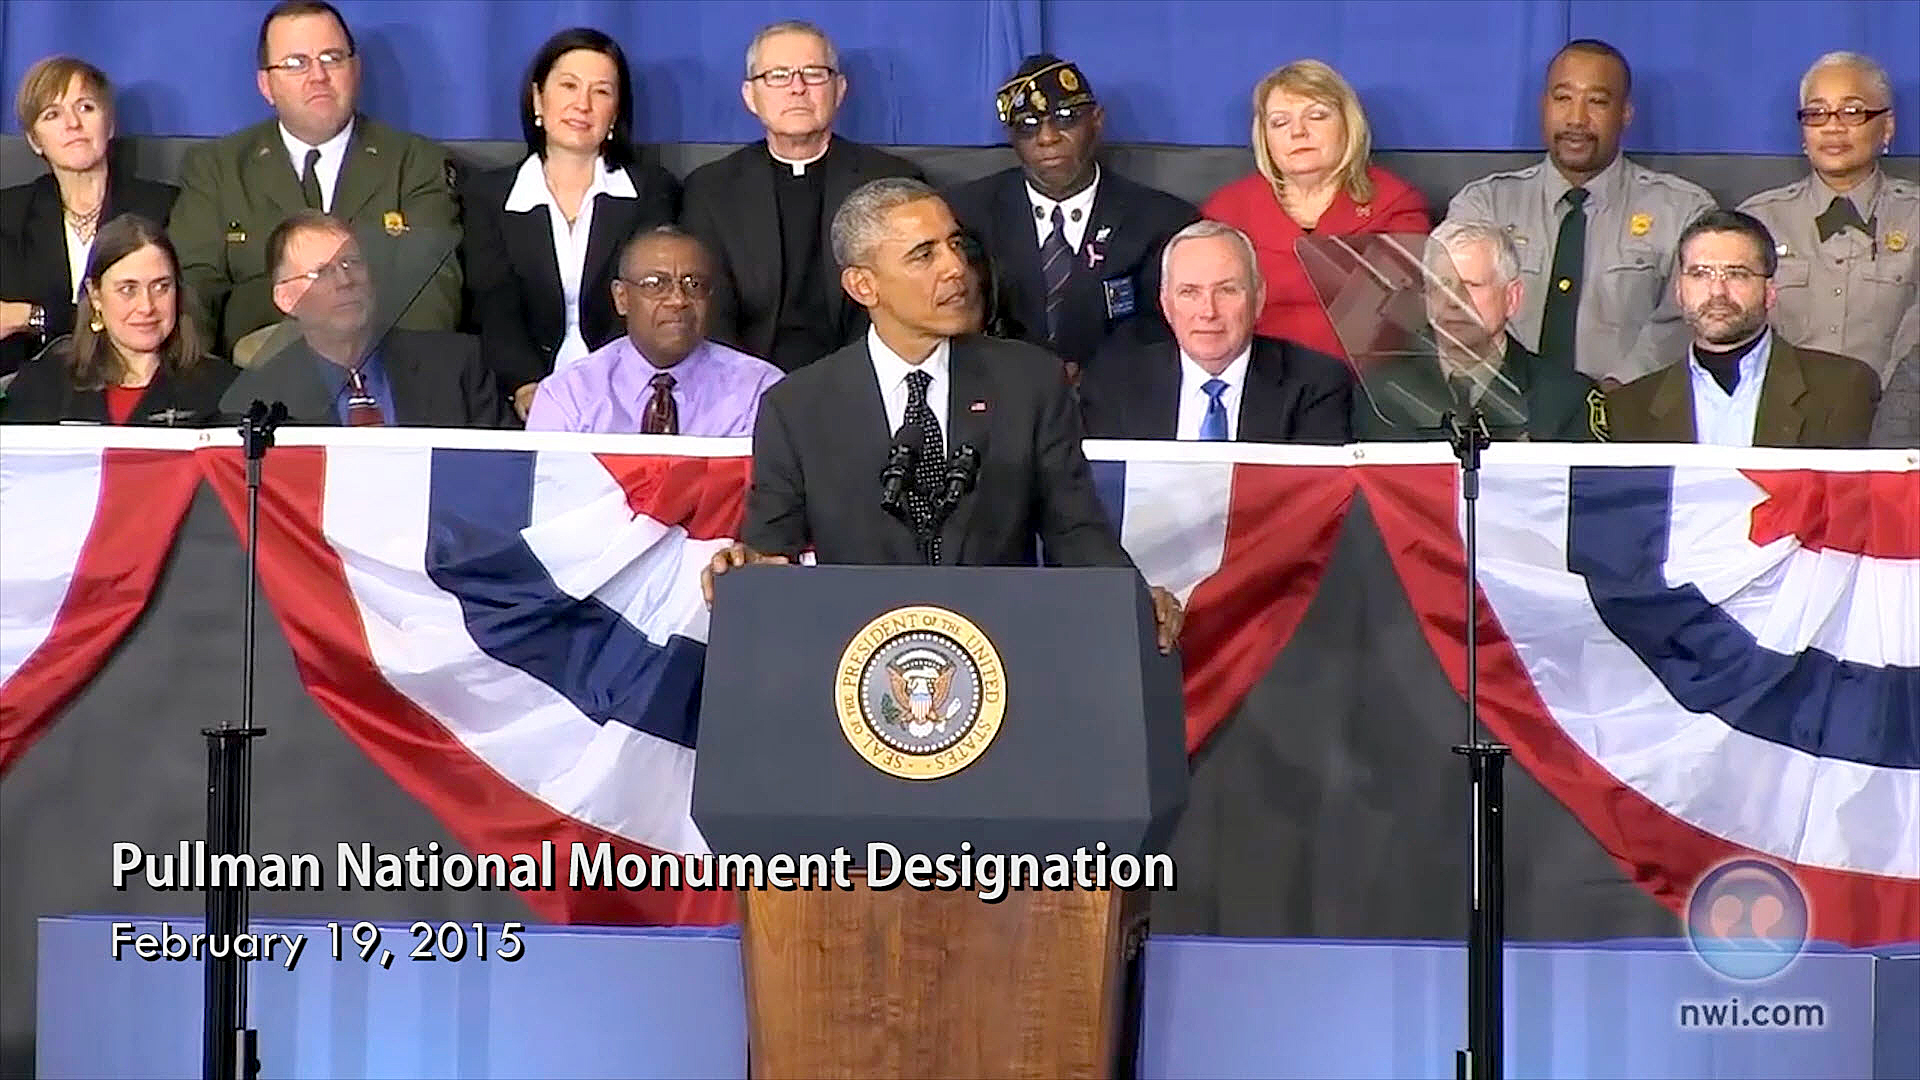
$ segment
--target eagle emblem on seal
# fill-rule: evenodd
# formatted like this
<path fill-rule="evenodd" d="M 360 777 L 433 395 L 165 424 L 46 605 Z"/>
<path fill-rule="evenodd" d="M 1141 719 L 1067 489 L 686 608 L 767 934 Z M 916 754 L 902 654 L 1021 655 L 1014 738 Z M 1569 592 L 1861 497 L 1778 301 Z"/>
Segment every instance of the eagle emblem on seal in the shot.
<path fill-rule="evenodd" d="M 952 698 L 951 690 L 955 673 L 953 663 L 932 649 L 918 648 L 904 653 L 887 666 L 889 693 L 883 698 L 880 709 L 883 721 L 903 730 L 915 738 L 922 738 L 945 729 L 948 723 L 960 710 L 963 702 Z"/>

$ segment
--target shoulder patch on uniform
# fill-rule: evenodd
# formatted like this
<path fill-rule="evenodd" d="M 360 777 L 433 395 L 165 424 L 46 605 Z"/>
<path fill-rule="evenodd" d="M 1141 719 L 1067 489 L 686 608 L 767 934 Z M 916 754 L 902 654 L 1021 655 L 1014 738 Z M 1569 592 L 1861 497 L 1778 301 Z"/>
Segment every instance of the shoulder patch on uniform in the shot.
<path fill-rule="evenodd" d="M 1587 420 L 1590 432 L 1596 441 L 1606 442 L 1610 440 L 1610 428 L 1605 395 L 1597 386 L 1589 389 L 1586 396 Z"/>

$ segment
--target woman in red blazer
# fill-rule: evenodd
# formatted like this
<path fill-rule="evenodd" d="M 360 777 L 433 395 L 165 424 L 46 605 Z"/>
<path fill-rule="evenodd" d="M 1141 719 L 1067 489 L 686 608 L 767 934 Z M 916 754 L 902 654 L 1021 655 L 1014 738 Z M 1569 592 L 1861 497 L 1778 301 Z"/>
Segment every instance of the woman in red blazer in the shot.
<path fill-rule="evenodd" d="M 1254 327 L 1259 335 L 1290 340 L 1332 355 L 1346 355 L 1295 251 L 1295 241 L 1307 234 L 1426 233 L 1430 225 L 1426 203 L 1418 191 L 1383 169 L 1370 165 L 1371 132 L 1357 97 L 1342 76 L 1324 62 L 1299 60 L 1274 71 L 1261 80 L 1253 92 L 1252 146 L 1258 171 L 1219 189 L 1201 208 L 1204 217 L 1235 225 L 1252 239 L 1266 287 L 1266 303 Z"/>

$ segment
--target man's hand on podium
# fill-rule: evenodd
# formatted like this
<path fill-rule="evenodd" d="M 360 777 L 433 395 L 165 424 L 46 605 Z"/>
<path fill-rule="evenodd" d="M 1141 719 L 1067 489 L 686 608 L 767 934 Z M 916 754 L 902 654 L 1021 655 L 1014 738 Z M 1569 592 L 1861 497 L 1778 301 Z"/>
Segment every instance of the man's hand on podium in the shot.
<path fill-rule="evenodd" d="M 1153 586 L 1150 590 L 1158 632 L 1159 651 L 1163 654 L 1170 653 L 1180 634 L 1184 621 L 1184 611 L 1178 599 L 1164 587 Z"/>
<path fill-rule="evenodd" d="M 710 609 L 713 601 L 713 582 L 715 577 L 737 567 L 755 564 L 785 565 L 791 562 L 785 555 L 766 555 L 755 552 L 742 543 L 736 542 L 715 553 L 709 564 L 701 570 L 701 587 L 706 604 Z"/>

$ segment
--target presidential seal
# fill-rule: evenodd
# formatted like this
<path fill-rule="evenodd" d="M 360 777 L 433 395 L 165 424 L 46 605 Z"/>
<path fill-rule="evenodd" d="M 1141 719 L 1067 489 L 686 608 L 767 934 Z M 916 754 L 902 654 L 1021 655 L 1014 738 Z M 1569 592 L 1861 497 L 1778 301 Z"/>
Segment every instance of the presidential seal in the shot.
<path fill-rule="evenodd" d="M 931 606 L 913 606 L 890 611 L 869 622 L 845 649 L 837 671 L 833 695 L 842 732 L 854 750 L 877 769 L 907 779 L 932 781 L 970 766 L 986 749 L 1000 730 L 1005 704 L 1004 670 L 996 650 L 977 626 L 955 612 Z"/>

